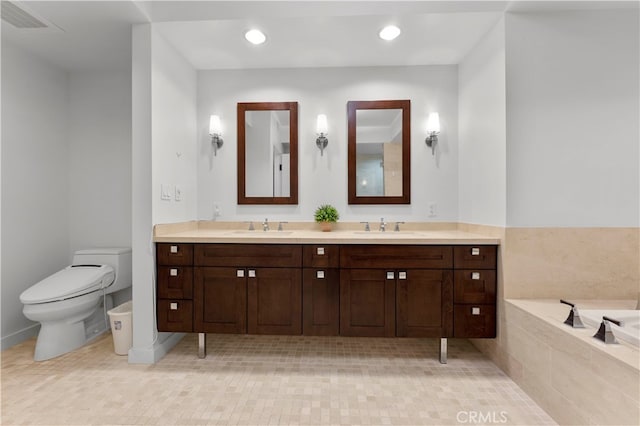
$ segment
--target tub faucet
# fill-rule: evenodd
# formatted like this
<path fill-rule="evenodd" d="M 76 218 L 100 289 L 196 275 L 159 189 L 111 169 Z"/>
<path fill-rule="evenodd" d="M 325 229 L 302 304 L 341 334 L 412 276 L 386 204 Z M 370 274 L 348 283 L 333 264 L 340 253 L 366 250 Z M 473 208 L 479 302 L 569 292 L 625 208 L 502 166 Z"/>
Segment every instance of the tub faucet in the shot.
<path fill-rule="evenodd" d="M 583 323 L 578 312 L 576 305 L 572 303 L 562 299 L 560 299 L 560 303 L 568 305 L 572 308 L 567 318 L 563 323 L 575 328 L 585 328 Z"/>
<path fill-rule="evenodd" d="M 603 315 L 599 329 L 593 337 L 604 342 L 606 344 L 617 344 L 618 342 L 613 333 L 611 329 L 611 322 L 619 326 L 623 326 L 623 322 Z"/>
<path fill-rule="evenodd" d="M 381 232 L 385 232 L 386 228 L 386 224 L 387 224 L 384 220 L 384 218 L 381 218 L 380 223 L 379 231 Z"/>
<path fill-rule="evenodd" d="M 265 218 L 264 222 L 262 223 L 263 229 L 264 232 L 269 231 L 269 227 L 268 218 Z"/>

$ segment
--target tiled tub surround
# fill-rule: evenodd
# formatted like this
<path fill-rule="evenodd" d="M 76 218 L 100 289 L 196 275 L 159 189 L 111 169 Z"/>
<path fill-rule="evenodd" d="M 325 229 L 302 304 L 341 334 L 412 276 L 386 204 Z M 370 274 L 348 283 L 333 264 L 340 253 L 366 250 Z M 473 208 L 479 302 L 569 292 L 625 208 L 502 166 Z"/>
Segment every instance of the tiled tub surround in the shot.
<path fill-rule="evenodd" d="M 639 350 L 625 343 L 615 345 L 606 345 L 592 337 L 596 330 L 592 328 L 574 329 L 563 323 L 571 308 L 559 303 L 559 299 L 539 300 L 511 299 L 504 302 L 498 325 L 498 338 L 491 341 L 477 339 L 472 342 L 486 354 L 517 383 L 560 424 L 575 425 L 636 425 L 640 423 L 640 355 Z M 581 309 L 607 308 L 612 309 L 634 309 L 636 301 L 632 300 L 572 300 Z"/>

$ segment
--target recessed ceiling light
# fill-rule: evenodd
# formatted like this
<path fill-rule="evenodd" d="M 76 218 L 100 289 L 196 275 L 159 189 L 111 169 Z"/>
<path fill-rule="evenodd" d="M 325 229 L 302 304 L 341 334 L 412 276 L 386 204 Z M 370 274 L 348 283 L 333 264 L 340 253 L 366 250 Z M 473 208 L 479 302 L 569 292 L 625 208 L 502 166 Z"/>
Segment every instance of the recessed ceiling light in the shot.
<path fill-rule="evenodd" d="M 256 29 L 252 29 L 245 33 L 245 38 L 251 43 L 255 45 L 263 44 L 266 40 L 266 36 L 261 31 Z"/>
<path fill-rule="evenodd" d="M 379 37 L 385 40 L 390 41 L 394 39 L 400 35 L 401 31 L 398 27 L 393 25 L 391 25 L 384 27 L 379 33 Z"/>

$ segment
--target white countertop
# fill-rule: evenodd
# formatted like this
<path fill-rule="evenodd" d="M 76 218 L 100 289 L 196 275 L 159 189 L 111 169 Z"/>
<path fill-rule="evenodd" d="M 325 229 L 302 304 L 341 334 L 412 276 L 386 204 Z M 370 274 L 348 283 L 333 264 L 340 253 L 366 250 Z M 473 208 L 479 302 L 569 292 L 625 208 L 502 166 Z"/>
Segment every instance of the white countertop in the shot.
<path fill-rule="evenodd" d="M 362 225 L 358 223 L 336 223 L 336 229 L 330 232 L 322 232 L 316 224 L 311 222 L 289 223 L 284 225 L 284 231 L 277 231 L 278 221 L 270 224 L 271 230 L 264 232 L 260 223 L 253 223 L 257 230 L 249 231 L 247 223 L 237 222 L 194 221 L 171 224 L 161 224 L 154 227 L 153 242 L 180 243 L 248 243 L 275 244 L 279 243 L 302 244 L 411 244 L 427 245 L 448 244 L 467 244 L 490 245 L 500 244 L 500 237 L 457 230 L 450 224 L 426 224 L 414 223 L 402 225 L 400 233 L 393 231 L 394 224 L 390 222 L 385 233 L 378 231 L 375 223 L 371 224 L 372 231 L 365 232 Z"/>

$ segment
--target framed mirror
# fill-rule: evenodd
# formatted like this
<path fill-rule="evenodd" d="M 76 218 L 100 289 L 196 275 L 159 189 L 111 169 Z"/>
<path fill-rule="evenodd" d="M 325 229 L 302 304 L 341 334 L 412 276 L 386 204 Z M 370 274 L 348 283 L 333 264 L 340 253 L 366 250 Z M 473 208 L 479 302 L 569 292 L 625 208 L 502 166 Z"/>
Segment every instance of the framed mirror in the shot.
<path fill-rule="evenodd" d="M 382 100 L 380 101 L 349 101 L 347 105 L 348 114 L 348 204 L 410 204 L 410 100 Z"/>
<path fill-rule="evenodd" d="M 298 204 L 298 102 L 256 102 L 254 103 L 237 103 L 238 143 L 238 204 Z"/>

